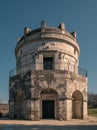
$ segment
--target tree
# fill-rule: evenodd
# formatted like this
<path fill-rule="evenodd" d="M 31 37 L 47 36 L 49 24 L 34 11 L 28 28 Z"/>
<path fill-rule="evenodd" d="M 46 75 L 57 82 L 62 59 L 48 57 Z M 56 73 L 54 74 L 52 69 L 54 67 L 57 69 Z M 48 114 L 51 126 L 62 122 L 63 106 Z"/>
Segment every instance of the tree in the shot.
<path fill-rule="evenodd" d="M 93 108 L 97 107 L 97 94 L 92 93 L 88 93 L 88 106 L 91 107 L 95 107 Z"/>

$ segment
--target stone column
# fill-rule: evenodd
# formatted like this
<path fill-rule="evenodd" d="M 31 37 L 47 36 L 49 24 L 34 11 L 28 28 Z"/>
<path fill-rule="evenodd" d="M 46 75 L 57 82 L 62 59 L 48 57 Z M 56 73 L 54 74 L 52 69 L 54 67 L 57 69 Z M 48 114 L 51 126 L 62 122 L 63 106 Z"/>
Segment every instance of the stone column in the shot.
<path fill-rule="evenodd" d="M 87 101 L 83 101 L 83 119 L 87 119 Z"/>
<path fill-rule="evenodd" d="M 72 118 L 72 99 L 66 99 L 66 120 L 71 120 Z"/>
<path fill-rule="evenodd" d="M 35 62 L 35 70 L 43 70 L 43 54 L 40 54 L 36 53 Z"/>
<path fill-rule="evenodd" d="M 55 70 L 59 69 L 61 66 L 61 54 L 57 52 L 55 54 L 55 61 L 54 59 L 55 63 Z"/>
<path fill-rule="evenodd" d="M 66 102 L 64 98 L 59 98 L 58 101 L 58 119 L 61 120 L 66 120 L 66 104 L 65 106 Z"/>
<path fill-rule="evenodd" d="M 30 116 L 31 120 L 36 120 L 34 121 L 40 120 L 40 103 L 39 99 L 32 99 L 31 104 L 31 115 Z"/>

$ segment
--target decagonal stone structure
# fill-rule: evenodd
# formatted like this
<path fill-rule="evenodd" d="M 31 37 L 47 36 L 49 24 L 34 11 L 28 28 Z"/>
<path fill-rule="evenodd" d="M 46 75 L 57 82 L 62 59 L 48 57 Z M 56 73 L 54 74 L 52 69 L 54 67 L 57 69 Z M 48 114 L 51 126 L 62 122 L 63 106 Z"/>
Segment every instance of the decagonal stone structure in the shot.
<path fill-rule="evenodd" d="M 9 86 L 9 102 L 10 114 L 10 118 L 18 118 L 34 120 L 47 119 L 69 120 L 73 119 L 83 119 L 87 118 L 87 72 L 79 67 L 79 61 L 80 49 L 77 40 L 76 36 L 76 32 L 69 33 L 66 30 L 64 23 L 61 23 L 58 28 L 54 27 L 47 27 L 45 21 L 41 21 L 41 28 L 34 30 L 30 30 L 29 28 L 25 27 L 24 31 L 24 35 L 19 39 L 15 49 L 16 60 L 17 64 L 17 69 L 10 71 Z"/>

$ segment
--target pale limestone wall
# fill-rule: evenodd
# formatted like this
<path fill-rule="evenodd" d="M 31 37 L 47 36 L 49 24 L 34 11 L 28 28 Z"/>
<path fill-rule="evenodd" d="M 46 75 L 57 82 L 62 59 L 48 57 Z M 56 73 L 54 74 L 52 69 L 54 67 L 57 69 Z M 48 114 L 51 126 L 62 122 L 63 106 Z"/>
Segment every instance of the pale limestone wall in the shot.
<path fill-rule="evenodd" d="M 23 67 L 21 68 L 23 69 L 19 70 L 19 71 L 23 72 L 23 71 L 25 72 L 29 70 L 29 68 L 31 69 L 42 70 L 43 68 L 43 63 L 44 51 L 48 53 L 50 51 L 55 52 L 53 51 L 57 51 L 57 53 L 53 54 L 55 67 L 54 69 L 59 69 L 60 67 L 60 70 L 68 69 L 71 71 L 75 71 L 75 67 L 79 67 L 78 66 L 79 62 L 79 58 L 80 52 L 79 46 L 76 39 L 75 33 L 72 33 L 72 35 L 65 30 L 60 28 L 61 29 L 57 28 L 50 27 L 45 29 L 46 28 L 41 29 L 41 31 L 34 33 L 31 35 L 29 36 L 25 35 L 31 32 L 31 31 L 24 31 L 24 39 L 20 40 L 17 45 L 15 50 L 16 54 L 17 64 L 17 68 Z M 71 64 L 72 66 L 69 65 L 69 68 L 68 65 L 69 64 Z M 18 70 L 17 71 L 17 73 L 19 73 Z M 77 74 L 77 69 L 76 72 Z M 72 67 L 73 65 L 74 67 Z M 28 65 L 29 64 L 31 65 Z"/>
<path fill-rule="evenodd" d="M 32 86 L 30 90 L 31 95 L 30 99 L 27 100 L 27 106 L 23 110 L 24 106 L 22 103 L 22 101 L 19 105 L 17 101 L 16 105 L 17 103 L 17 106 L 23 105 L 19 108 L 24 112 L 21 114 L 26 113 L 22 116 L 26 118 L 24 119 L 36 120 L 40 120 L 42 117 L 42 100 L 54 100 L 55 102 L 55 119 L 64 120 L 71 120 L 72 118 L 72 105 L 73 97 L 72 99 L 73 92 L 75 92 L 77 90 L 81 92 L 83 96 L 83 118 L 86 119 L 87 117 L 87 94 L 86 89 L 87 79 L 84 77 L 80 76 L 80 75 L 68 72 L 68 73 L 64 71 L 46 71 L 42 70 L 40 71 L 36 70 L 35 72 L 33 69 L 31 77 L 31 86 Z M 56 95 L 52 94 L 46 95 L 48 94 L 42 94 L 41 96 L 41 91 L 46 89 L 50 89 L 54 90 L 57 94 Z M 11 105 L 11 101 L 10 103 L 11 117 L 14 117 L 14 110 L 18 107 L 14 106 L 14 105 L 15 104 Z M 17 113 L 20 115 L 21 112 L 20 111 L 16 111 L 15 113 Z M 75 80 L 74 78 L 71 78 L 75 76 Z M 26 94 L 26 91 L 22 92 L 24 93 L 25 92 Z M 15 108 L 13 107 L 17 107 Z M 19 117 L 18 115 L 17 117 Z M 29 96 L 29 93 L 28 94 Z"/>
<path fill-rule="evenodd" d="M 84 101 L 83 106 L 83 119 L 87 119 L 88 117 L 88 112 L 87 109 L 88 111 L 87 105 L 87 101 Z"/>
<path fill-rule="evenodd" d="M 72 99 L 72 95 L 74 91 L 75 92 L 77 90 L 81 92 L 83 96 L 83 109 L 82 107 L 83 111 L 83 118 L 86 119 L 87 117 L 87 88 L 86 90 L 87 86 L 87 81 L 83 82 L 85 83 L 78 81 L 76 81 L 76 78 L 74 81 L 70 80 L 67 81 L 67 86 L 66 90 L 67 90 L 66 94 L 69 99 Z M 67 109 L 68 107 L 67 114 L 67 120 L 70 120 L 72 117 L 72 100 L 67 100 Z"/>
<path fill-rule="evenodd" d="M 76 34 L 75 32 L 69 33 L 67 32 L 63 23 L 57 28 L 51 27 L 46 27 L 45 23 L 43 22 L 40 29 L 34 30 L 32 31 L 26 28 L 24 30 L 24 36 L 19 40 L 17 45 L 15 49 L 16 58 L 17 62 L 16 76 L 13 76 L 10 80 L 10 98 L 9 102 L 10 110 L 10 118 L 14 118 L 15 114 L 16 114 L 18 118 L 20 116 L 26 119 L 35 120 L 39 120 L 41 119 L 43 114 L 42 113 L 43 110 L 42 105 L 42 101 L 45 100 L 53 100 L 55 104 L 54 112 L 55 118 L 55 119 L 64 120 L 71 120 L 74 112 L 75 112 L 75 119 L 76 117 L 76 113 L 73 109 L 73 96 L 74 92 L 78 91 L 82 96 L 83 99 L 79 102 L 80 101 L 76 101 L 76 106 L 79 105 L 79 107 L 74 109 L 78 110 L 79 118 L 81 114 L 83 119 L 87 118 L 87 77 L 81 76 L 78 71 L 79 61 L 80 49 L 78 43 L 77 44 Z M 52 70 L 44 70 L 43 65 L 43 58 L 45 57 L 53 57 L 53 61 L 54 69 Z M 22 90 L 24 94 L 25 98 L 25 100 L 21 102 L 19 102 L 16 100 L 18 96 L 15 94 Z M 51 90 L 55 93 L 44 94 L 40 94 L 44 90 Z M 79 111 L 78 108 L 81 108 L 82 106 L 82 111 Z M 27 75 L 28 72 L 32 73 L 30 74 L 32 75 Z M 22 103 L 22 102 L 26 102 L 26 105 Z M 82 101 L 82 105 L 80 105 L 81 103 Z M 26 81 L 25 79 L 26 76 Z"/>
<path fill-rule="evenodd" d="M 58 43 L 56 39 L 54 43 L 53 44 L 55 45 L 52 45 L 52 42 L 48 42 L 46 40 L 42 42 L 45 42 L 45 45 L 43 46 L 41 41 L 39 42 L 31 43 L 27 45 L 26 45 L 20 49 L 18 53 L 17 54 L 17 60 L 20 58 L 21 65 L 27 64 L 27 62 L 29 63 L 31 59 L 31 61 L 33 64 L 32 60 L 33 60 L 31 56 L 32 55 L 34 56 L 33 52 L 34 53 L 37 51 L 42 51 L 46 50 L 47 51 L 51 50 L 52 51 L 56 51 L 60 52 L 59 55 L 60 59 L 62 57 L 64 60 L 63 56 L 64 58 L 65 56 L 69 63 L 70 61 L 70 63 L 73 62 L 73 63 L 76 62 L 77 64 L 78 58 L 78 51 L 73 49 L 75 48 L 69 44 L 68 44 L 64 42 L 65 43 L 59 42 Z M 63 60 L 62 60 L 63 62 L 65 61 Z M 27 61 L 26 63 L 24 62 Z M 25 49 L 26 47 L 26 51 Z"/>
<path fill-rule="evenodd" d="M 69 74 L 64 75 L 64 72 L 63 74 L 56 71 L 54 73 L 50 72 L 51 73 L 55 75 L 52 76 L 54 77 L 51 82 L 49 77 L 51 74 L 48 76 L 47 77 L 47 73 L 49 73 L 49 72 L 47 72 L 43 71 L 45 72 L 39 71 L 41 72 L 35 71 L 37 72 L 32 71 L 35 72 L 31 75 L 33 75 L 32 84 L 34 87 L 36 83 L 38 86 L 39 87 L 35 90 L 37 91 L 38 88 L 38 91 L 40 90 L 40 92 L 36 94 L 39 98 L 40 97 L 39 100 L 41 102 L 41 100 L 45 99 L 46 100 L 55 100 L 56 104 L 58 104 L 59 105 L 55 106 L 56 110 L 55 108 L 55 119 L 66 120 L 71 120 L 72 118 L 72 100 L 73 100 L 72 96 L 73 92 L 75 92 L 77 90 L 81 92 L 83 96 L 83 118 L 86 118 L 87 116 L 87 93 L 85 87 L 86 89 L 87 79 L 77 75 L 76 73 L 75 77 L 76 75 L 75 79 L 71 79 L 72 75 L 72 74 L 69 73 Z M 49 89 L 47 88 L 55 90 L 58 94 L 56 98 L 56 96 L 52 96 L 48 97 L 49 96 L 45 95 L 41 97 L 40 96 L 40 94 L 43 89 Z M 42 110 L 41 106 L 42 106 L 40 102 L 40 107 L 39 105 L 40 110 L 39 113 L 41 119 L 42 117 Z M 32 91 L 32 98 L 34 94 L 34 92 L 35 88 L 33 88 Z M 33 82 L 33 79 L 39 79 L 37 80 L 35 81 L 37 82 Z M 37 74 L 38 72 L 38 76 Z M 79 78 L 76 78 L 77 77 Z M 61 99 L 62 98 L 64 99 Z"/>
<path fill-rule="evenodd" d="M 72 99 L 70 100 L 71 99 L 67 100 L 66 101 L 66 120 L 71 120 L 72 118 Z"/>

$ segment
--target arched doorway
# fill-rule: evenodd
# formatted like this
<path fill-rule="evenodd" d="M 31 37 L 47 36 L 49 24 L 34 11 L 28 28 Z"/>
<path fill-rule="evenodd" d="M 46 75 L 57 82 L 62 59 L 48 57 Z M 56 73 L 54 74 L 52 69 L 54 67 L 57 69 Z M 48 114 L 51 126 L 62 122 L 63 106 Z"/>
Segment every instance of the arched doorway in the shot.
<path fill-rule="evenodd" d="M 56 91 L 52 89 L 46 89 L 42 90 L 40 95 L 41 97 L 41 118 L 44 119 L 55 119 L 56 118 L 56 114 L 57 108 L 56 110 L 57 99 L 57 95 L 58 95 Z"/>
<path fill-rule="evenodd" d="M 81 92 L 77 90 L 73 92 L 72 99 L 73 97 L 72 106 L 72 118 L 75 119 L 82 119 L 83 117 L 83 96 Z"/>
<path fill-rule="evenodd" d="M 26 116 L 26 99 L 25 94 L 23 90 L 21 90 L 16 93 L 15 106 L 15 116 L 14 114 L 15 118 L 24 119 Z"/>

